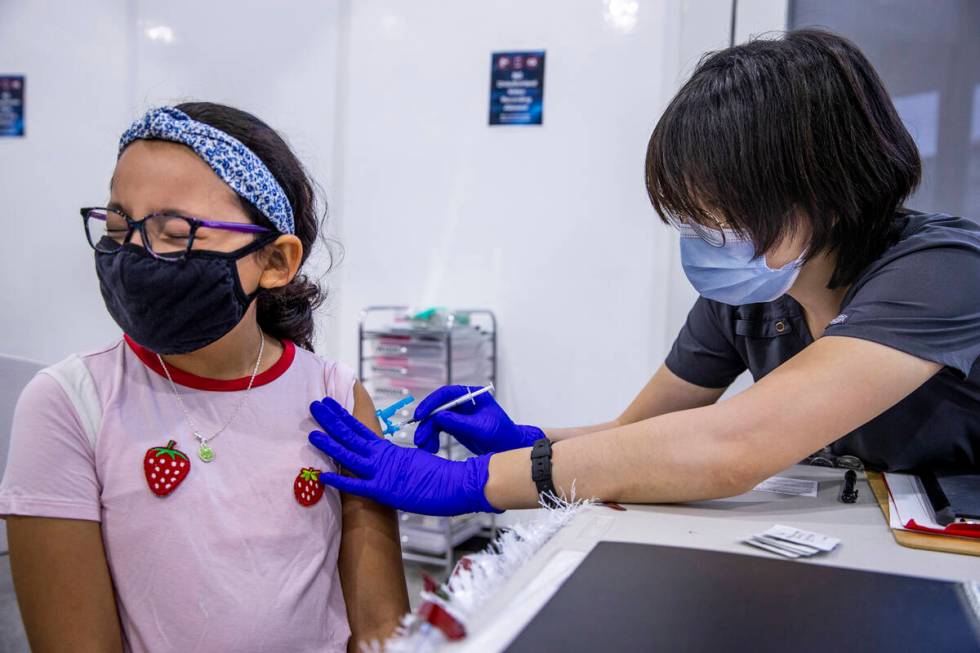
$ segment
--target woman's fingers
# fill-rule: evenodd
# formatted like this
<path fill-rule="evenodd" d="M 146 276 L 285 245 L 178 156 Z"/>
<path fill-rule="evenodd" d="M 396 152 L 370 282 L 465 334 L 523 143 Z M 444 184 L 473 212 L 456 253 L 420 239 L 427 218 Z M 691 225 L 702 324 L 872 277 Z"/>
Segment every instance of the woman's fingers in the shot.
<path fill-rule="evenodd" d="M 333 414 L 336 419 L 341 423 L 347 426 L 352 432 L 370 442 L 376 442 L 378 439 L 377 435 L 355 417 L 336 401 L 332 398 L 326 397 L 320 403 L 326 409 Z"/>
<path fill-rule="evenodd" d="M 318 431 L 312 431 L 309 435 L 309 441 L 320 450 L 332 458 L 341 466 L 362 477 L 371 477 L 374 472 L 369 460 L 348 448 L 346 441 L 336 436 Z"/>
<path fill-rule="evenodd" d="M 448 410 L 434 414 L 430 420 L 437 429 L 448 433 L 454 436 L 461 436 L 482 435 L 479 431 L 479 422 L 478 417 L 463 415 Z"/>
<path fill-rule="evenodd" d="M 439 439 L 440 429 L 430 420 L 425 420 L 416 429 L 414 436 L 414 443 L 418 448 L 433 454 L 438 451 L 440 442 Z"/>
<path fill-rule="evenodd" d="M 371 487 L 370 483 L 362 479 L 353 478 L 333 473 L 321 472 L 318 477 L 319 481 L 323 484 L 335 488 L 339 491 L 366 497 L 372 498 Z"/>
<path fill-rule="evenodd" d="M 323 429 L 335 437 L 343 439 L 348 447 L 361 455 L 369 455 L 369 442 L 378 439 L 375 435 L 331 398 L 327 398 L 323 401 L 311 403 L 310 412 Z"/>

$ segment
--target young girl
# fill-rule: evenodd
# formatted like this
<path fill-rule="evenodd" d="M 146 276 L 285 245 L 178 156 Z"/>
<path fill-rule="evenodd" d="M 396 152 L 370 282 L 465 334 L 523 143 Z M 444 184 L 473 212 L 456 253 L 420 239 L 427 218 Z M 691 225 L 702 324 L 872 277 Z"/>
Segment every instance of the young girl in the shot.
<path fill-rule="evenodd" d="M 313 311 L 322 298 L 320 289 L 298 272 L 318 234 L 314 189 L 299 162 L 276 132 L 246 112 L 211 103 L 189 103 L 150 111 L 123 135 L 107 208 L 83 208 L 84 233 L 95 252 L 96 270 L 107 309 L 126 335 L 105 349 L 69 359 L 37 375 L 23 392 L 15 413 L 9 461 L 0 491 L 0 514 L 7 516 L 13 576 L 27 633 L 34 651 L 340 651 L 388 634 L 408 607 L 395 520 L 391 510 L 320 485 L 318 473 L 337 470 L 305 438 L 315 425 L 309 415 L 308 398 L 329 395 L 366 423 L 376 425 L 373 403 L 348 368 L 312 355 Z"/>

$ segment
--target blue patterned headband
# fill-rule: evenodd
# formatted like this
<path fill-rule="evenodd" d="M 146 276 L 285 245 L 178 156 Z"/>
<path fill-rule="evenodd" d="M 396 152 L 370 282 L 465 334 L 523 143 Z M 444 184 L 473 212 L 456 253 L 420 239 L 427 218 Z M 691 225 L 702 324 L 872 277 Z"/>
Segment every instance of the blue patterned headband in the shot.
<path fill-rule="evenodd" d="M 194 120 L 184 112 L 172 107 L 160 107 L 149 111 L 125 131 L 119 140 L 119 154 L 136 139 L 165 140 L 183 144 L 189 147 L 214 170 L 217 175 L 241 197 L 249 201 L 274 224 L 280 233 L 294 234 L 294 220 L 291 206 L 282 188 L 265 164 L 241 142 L 228 134 L 203 123 Z"/>

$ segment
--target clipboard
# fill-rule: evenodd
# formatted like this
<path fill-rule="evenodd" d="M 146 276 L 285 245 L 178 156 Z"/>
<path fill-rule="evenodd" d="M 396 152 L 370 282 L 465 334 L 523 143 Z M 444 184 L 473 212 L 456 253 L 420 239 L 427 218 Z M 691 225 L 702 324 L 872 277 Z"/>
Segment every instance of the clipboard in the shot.
<path fill-rule="evenodd" d="M 980 541 L 947 536 L 892 529 L 893 536 L 900 545 L 912 548 L 967 555 L 980 556 Z M 867 481 L 884 516 L 886 525 L 889 523 L 889 497 L 887 487 L 881 472 L 866 471 Z"/>

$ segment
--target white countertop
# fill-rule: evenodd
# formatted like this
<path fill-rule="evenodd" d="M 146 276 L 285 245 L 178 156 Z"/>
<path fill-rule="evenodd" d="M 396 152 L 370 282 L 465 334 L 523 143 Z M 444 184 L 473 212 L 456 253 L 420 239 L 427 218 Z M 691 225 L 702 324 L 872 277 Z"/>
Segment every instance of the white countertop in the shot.
<path fill-rule="evenodd" d="M 866 481 L 859 475 L 859 497 L 855 504 L 844 504 L 838 501 L 844 470 L 797 465 L 781 472 L 779 476 L 818 481 L 818 497 L 790 496 L 755 491 L 727 499 L 677 505 L 626 505 L 625 513 L 601 506 L 588 506 L 546 544 L 486 605 L 481 619 L 468 624 L 469 637 L 444 648 L 448 651 L 496 651 L 504 649 L 533 617 L 591 549 L 600 541 L 617 541 L 687 547 L 775 558 L 779 557 L 740 543 L 740 539 L 779 523 L 840 538 L 842 542 L 833 552 L 794 561 L 798 564 L 826 565 L 958 581 L 980 580 L 980 557 L 921 550 L 901 546 L 895 541 Z"/>

